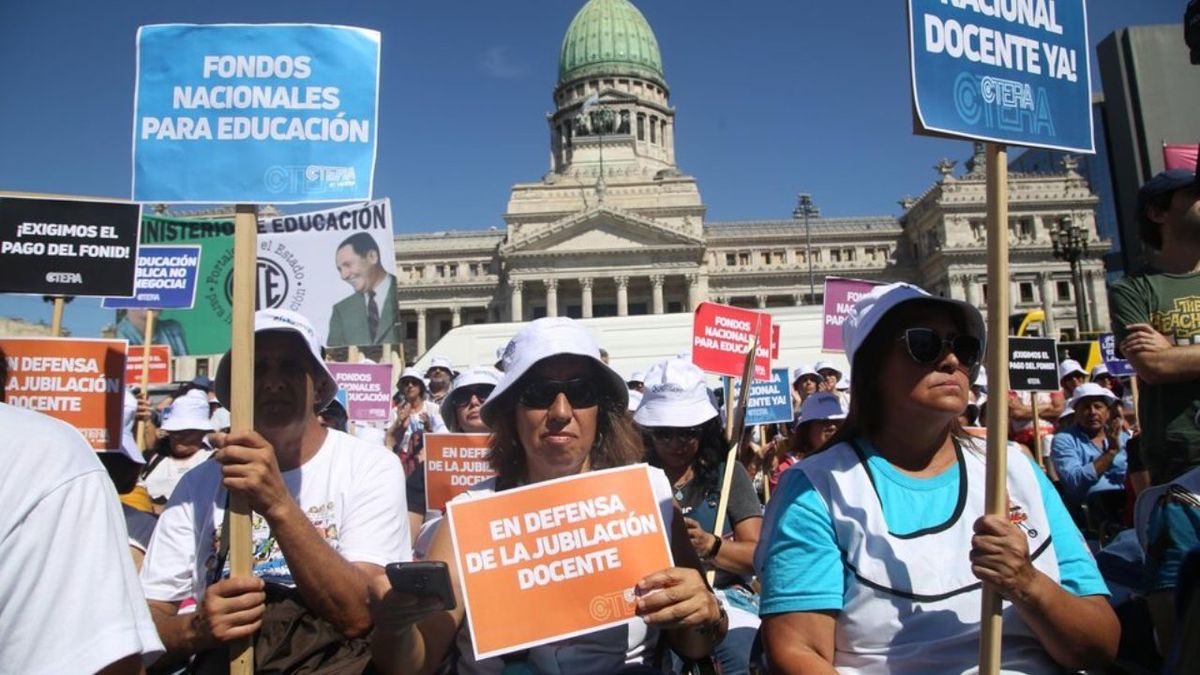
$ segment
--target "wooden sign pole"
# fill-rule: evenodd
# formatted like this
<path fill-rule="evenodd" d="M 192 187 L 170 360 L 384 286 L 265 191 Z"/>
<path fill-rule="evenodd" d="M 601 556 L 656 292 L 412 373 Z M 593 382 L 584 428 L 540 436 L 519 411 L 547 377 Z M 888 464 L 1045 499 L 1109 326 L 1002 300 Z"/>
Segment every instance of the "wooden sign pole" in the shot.
<path fill-rule="evenodd" d="M 145 323 L 143 337 L 143 358 L 140 379 L 140 394 L 148 399 L 148 384 L 151 354 L 151 344 L 153 337 L 155 317 L 155 310 L 147 309 L 145 316 Z M 141 450 L 146 450 L 145 435 L 145 421 L 139 418 L 136 425 L 136 437 L 137 447 Z"/>
<path fill-rule="evenodd" d="M 1040 420 L 1038 408 L 1038 391 L 1031 392 L 1032 421 L 1033 427 L 1033 446 L 1032 450 L 1037 460 L 1039 466 L 1044 472 L 1045 468 L 1045 462 L 1041 448 L 1041 443 Z"/>
<path fill-rule="evenodd" d="M 1006 472 L 1007 437 L 1002 431 L 1008 424 L 1008 401 L 1005 392 L 1009 391 L 1008 362 L 1009 258 L 1007 151 L 1005 145 L 989 143 L 987 147 L 987 244 L 988 250 L 987 347 L 986 366 L 989 377 L 989 388 L 998 393 L 988 401 L 987 427 L 990 431 L 987 438 L 985 509 L 988 515 L 1005 514 L 1007 510 Z M 1002 634 L 1002 600 L 996 588 L 984 583 L 981 607 L 980 674 L 995 675 L 999 672 Z"/>
<path fill-rule="evenodd" d="M 726 402 L 727 411 L 733 411 L 729 417 L 730 423 L 727 427 L 726 435 L 730 445 L 726 458 L 713 532 L 716 537 L 723 537 L 723 524 L 726 516 L 733 473 L 743 435 L 743 424 L 745 417 L 745 411 L 754 374 L 754 364 L 759 343 L 756 330 L 755 336 L 746 355 L 741 387 L 735 407 L 727 393 Z M 710 586 L 714 583 L 716 570 L 714 566 L 708 570 L 706 576 Z M 732 392 L 732 378 L 730 378 L 727 392 Z"/>
<path fill-rule="evenodd" d="M 254 422 L 253 401 L 255 290 L 257 224 L 256 209 L 254 205 L 238 204 L 235 211 L 234 263 L 231 339 L 230 397 L 231 429 L 234 433 L 253 430 Z M 243 492 L 231 491 L 229 495 L 229 557 L 231 577 L 247 577 L 252 575 L 251 528 L 249 499 Z M 249 637 L 229 644 L 230 675 L 250 675 L 254 670 L 253 643 Z"/>
<path fill-rule="evenodd" d="M 53 304 L 51 330 L 51 337 L 61 337 L 62 322 L 65 305 L 65 300 L 63 296 L 55 296 L 53 300 Z"/>

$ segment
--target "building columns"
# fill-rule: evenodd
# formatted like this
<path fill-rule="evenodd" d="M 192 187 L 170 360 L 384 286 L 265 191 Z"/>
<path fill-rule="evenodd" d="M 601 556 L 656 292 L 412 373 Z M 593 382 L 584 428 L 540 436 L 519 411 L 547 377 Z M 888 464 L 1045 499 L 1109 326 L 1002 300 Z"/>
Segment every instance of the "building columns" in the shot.
<path fill-rule="evenodd" d="M 1045 324 L 1046 337 L 1057 339 L 1058 335 L 1057 330 L 1053 307 L 1054 292 L 1051 274 L 1047 272 L 1038 272 L 1039 291 L 1041 296 L 1043 312 L 1045 316 L 1044 326 Z"/>
<path fill-rule="evenodd" d="M 965 298 L 967 303 L 974 307 L 978 307 L 979 305 L 976 291 L 977 287 L 973 275 L 967 274 L 962 275 Z"/>
<path fill-rule="evenodd" d="M 523 320 L 522 292 L 523 288 L 523 281 L 518 279 L 516 280 L 510 280 L 511 292 L 510 306 L 511 310 L 511 316 L 510 318 L 512 322 L 519 322 Z"/>
<path fill-rule="evenodd" d="M 762 309 L 766 308 L 767 304 L 767 296 L 763 294 L 758 294 L 754 296 L 757 309 Z"/>
<path fill-rule="evenodd" d="M 426 350 L 426 309 L 422 307 L 415 310 L 417 315 L 416 358 L 419 358 Z"/>
<path fill-rule="evenodd" d="M 664 302 L 663 293 L 664 277 L 661 275 L 651 275 L 650 279 L 652 286 L 652 310 L 653 314 L 660 314 L 664 313 Z"/>
<path fill-rule="evenodd" d="M 546 317 L 558 317 L 558 280 L 554 278 L 545 279 L 546 293 Z"/>
<path fill-rule="evenodd" d="M 624 276 L 617 276 L 613 278 L 617 288 L 617 316 L 628 316 L 628 277 Z"/>
<path fill-rule="evenodd" d="M 456 305 L 450 307 L 451 315 L 451 324 L 452 328 L 457 327 L 461 325 L 461 308 Z"/>
<path fill-rule="evenodd" d="M 593 279 L 589 277 L 580 279 L 581 289 L 581 302 L 582 318 L 593 318 Z"/>
<path fill-rule="evenodd" d="M 1093 270 L 1087 270 L 1083 272 L 1090 292 L 1089 305 L 1089 329 L 1094 332 L 1106 332 L 1111 329 L 1106 325 L 1109 320 L 1107 302 L 1107 291 L 1103 273 Z"/>
<path fill-rule="evenodd" d="M 688 311 L 694 311 L 700 302 L 699 293 L 698 274 L 689 274 L 686 278 L 688 286 L 687 290 Z"/>

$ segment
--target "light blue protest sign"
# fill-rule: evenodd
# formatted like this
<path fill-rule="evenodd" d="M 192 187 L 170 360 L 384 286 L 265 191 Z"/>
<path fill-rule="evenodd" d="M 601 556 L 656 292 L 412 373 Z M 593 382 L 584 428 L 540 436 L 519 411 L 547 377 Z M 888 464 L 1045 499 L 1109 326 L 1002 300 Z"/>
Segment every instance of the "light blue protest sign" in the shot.
<path fill-rule="evenodd" d="M 201 246 L 143 246 L 139 249 L 134 280 L 134 295 L 130 297 L 105 297 L 100 304 L 105 309 L 191 309 L 194 305 L 201 254 Z"/>
<path fill-rule="evenodd" d="M 137 38 L 137 74 L 133 136 L 133 199 L 138 202 L 189 203 L 295 203 L 369 200 L 372 192 L 377 126 L 380 33 L 356 27 L 313 25 L 199 25 L 171 24 L 139 27 Z"/>
<path fill-rule="evenodd" d="M 1094 152 L 1088 39 L 1085 0 L 909 0 L 910 57 L 915 124 L 918 132 L 964 137 L 983 141 L 1090 153 Z"/>
<path fill-rule="evenodd" d="M 1119 377 L 1133 376 L 1135 373 L 1128 361 L 1122 358 L 1117 355 L 1115 334 L 1108 333 L 1100 336 L 1099 341 L 1100 350 L 1102 359 L 1110 374 Z"/>
<path fill-rule="evenodd" d="M 771 379 L 767 381 L 753 381 L 747 400 L 747 407 L 745 421 L 746 426 L 784 422 L 789 422 L 793 420 L 788 372 L 787 368 L 771 369 Z M 733 378 L 733 400 L 737 401 L 740 394 L 741 384 L 740 378 Z M 731 380 L 726 376 L 723 380 Z"/>

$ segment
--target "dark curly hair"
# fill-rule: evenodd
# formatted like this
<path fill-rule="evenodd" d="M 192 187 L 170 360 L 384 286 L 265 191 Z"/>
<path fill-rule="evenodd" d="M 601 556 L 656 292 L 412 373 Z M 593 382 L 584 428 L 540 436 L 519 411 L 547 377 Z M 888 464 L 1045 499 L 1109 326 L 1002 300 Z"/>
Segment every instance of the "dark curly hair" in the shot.
<path fill-rule="evenodd" d="M 515 413 L 519 395 L 534 379 L 532 372 L 527 372 L 524 376 L 505 391 L 492 405 L 496 407 L 487 457 L 490 466 L 497 474 L 496 486 L 498 491 L 518 486 L 526 474 L 526 455 L 516 428 Z M 624 406 L 611 397 L 602 395 L 598 407 L 596 437 L 588 459 L 592 470 L 630 465 L 642 461 L 643 447 Z M 596 383 L 604 380 L 596 372 L 590 379 Z"/>
<path fill-rule="evenodd" d="M 725 440 L 719 415 L 710 419 L 702 424 L 699 447 L 692 463 L 693 475 L 692 484 L 698 486 L 703 486 L 705 490 L 718 489 L 722 477 L 718 470 L 727 456 L 728 444 Z M 645 459 L 651 465 L 658 468 L 663 468 L 663 463 L 657 454 L 649 429 L 643 429 L 643 439 L 645 450 Z"/>

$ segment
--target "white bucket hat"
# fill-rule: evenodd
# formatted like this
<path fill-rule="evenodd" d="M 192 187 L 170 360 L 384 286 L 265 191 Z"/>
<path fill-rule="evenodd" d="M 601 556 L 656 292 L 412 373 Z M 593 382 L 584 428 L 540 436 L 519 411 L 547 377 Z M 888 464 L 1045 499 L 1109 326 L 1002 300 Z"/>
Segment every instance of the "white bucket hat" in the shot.
<path fill-rule="evenodd" d="M 826 370 L 832 370 L 837 373 L 840 378 L 843 373 L 842 369 L 831 362 L 827 361 L 819 361 L 814 365 L 813 370 L 824 377 L 821 371 Z"/>
<path fill-rule="evenodd" d="M 1071 374 L 1078 374 L 1086 377 L 1088 373 L 1082 367 L 1078 361 L 1071 359 L 1065 359 L 1060 364 L 1058 370 L 1058 378 L 1060 382 L 1066 377 Z"/>
<path fill-rule="evenodd" d="M 845 419 L 847 414 L 838 396 L 828 392 L 819 392 L 807 398 L 801 406 L 800 415 L 795 425 L 797 427 L 811 421 L 828 420 L 838 420 Z"/>
<path fill-rule="evenodd" d="M 1068 408 L 1075 409 L 1080 401 L 1085 398 L 1096 397 L 1103 398 L 1111 404 L 1120 401 L 1112 392 L 1112 391 L 1098 384 L 1089 382 L 1080 385 L 1074 390 L 1073 395 L 1066 404 Z"/>
<path fill-rule="evenodd" d="M 1111 374 L 1105 363 L 1101 362 L 1096 365 L 1092 370 L 1090 374 L 1090 378 L 1093 382 L 1100 376 L 1111 377 Z"/>
<path fill-rule="evenodd" d="M 687 427 L 699 425 L 719 415 L 718 410 L 711 404 L 704 372 L 688 360 L 670 359 L 652 366 L 646 375 L 642 401 L 633 418 L 635 422 L 644 427 Z"/>
<path fill-rule="evenodd" d="M 210 408 L 205 391 L 193 389 L 173 401 L 171 405 L 164 412 L 164 417 L 161 429 L 168 432 L 188 430 L 197 430 L 212 431 L 213 427 L 210 418 Z"/>
<path fill-rule="evenodd" d="M 502 400 L 527 372 L 540 362 L 551 357 L 563 355 L 572 355 L 584 357 L 590 360 L 600 376 L 597 385 L 603 394 L 619 409 L 628 408 L 628 389 L 624 379 L 601 360 L 598 346 L 593 337 L 581 323 L 566 317 L 544 317 L 528 323 L 507 344 L 498 365 L 503 374 L 481 412 L 484 423 L 494 428 L 494 416 L 499 408 L 498 401 Z"/>
<path fill-rule="evenodd" d="M 270 331 L 290 332 L 295 334 L 302 339 L 313 364 L 314 389 L 319 392 L 323 387 L 327 394 L 314 402 L 317 410 L 323 409 L 335 395 L 337 388 L 335 380 L 321 357 L 321 342 L 307 318 L 295 312 L 277 309 L 257 310 L 254 320 L 254 331 L 255 335 Z M 218 400 L 223 407 L 230 408 L 230 353 L 226 352 L 219 363 L 215 383 L 215 390 Z"/>
<path fill-rule="evenodd" d="M 851 309 L 842 326 L 844 344 L 847 358 L 853 368 L 855 357 L 859 349 L 883 317 L 900 305 L 916 301 L 948 307 L 961 315 L 966 325 L 967 334 L 977 337 L 980 341 L 980 364 L 986 354 L 986 329 L 982 316 L 977 308 L 965 302 L 931 295 L 915 285 L 901 282 L 874 287 L 857 301 Z M 971 374 L 973 378 L 976 374 L 973 369 Z"/>
<path fill-rule="evenodd" d="M 421 385 L 423 394 L 428 393 L 428 383 L 421 372 L 414 367 L 405 367 L 397 380 L 396 385 L 397 389 L 401 389 L 401 384 L 404 380 L 409 379 L 415 380 Z"/>
<path fill-rule="evenodd" d="M 978 386 L 985 394 L 988 386 L 988 381 L 986 368 L 981 365 L 977 374 L 971 386 Z"/>
<path fill-rule="evenodd" d="M 627 384 L 632 382 L 643 383 L 644 385 L 645 377 L 645 373 L 642 371 L 635 371 L 627 378 L 626 382 Z"/>
<path fill-rule="evenodd" d="M 448 422 L 452 420 L 457 421 L 455 407 L 463 392 L 465 387 L 480 385 L 488 385 L 494 389 L 500 379 L 493 370 L 486 368 L 480 368 L 465 371 L 455 379 L 453 387 L 442 400 L 439 408 L 442 418 Z"/>
<path fill-rule="evenodd" d="M 835 388 L 839 391 L 848 391 L 850 388 L 850 378 L 847 376 L 843 376 L 837 383 Z"/>
<path fill-rule="evenodd" d="M 630 412 L 636 412 L 640 406 L 644 396 L 642 392 L 635 390 L 629 390 L 629 398 L 627 408 Z"/>
<path fill-rule="evenodd" d="M 806 364 L 795 368 L 792 373 L 792 383 L 794 384 L 805 376 L 811 376 L 820 378 L 820 376 L 815 369 Z"/>
<path fill-rule="evenodd" d="M 436 368 L 442 368 L 449 372 L 452 378 L 458 378 L 459 372 L 453 369 L 451 360 L 449 358 L 441 356 L 435 356 L 430 359 L 430 364 L 425 371 L 424 377 L 428 379 L 430 371 Z"/>

